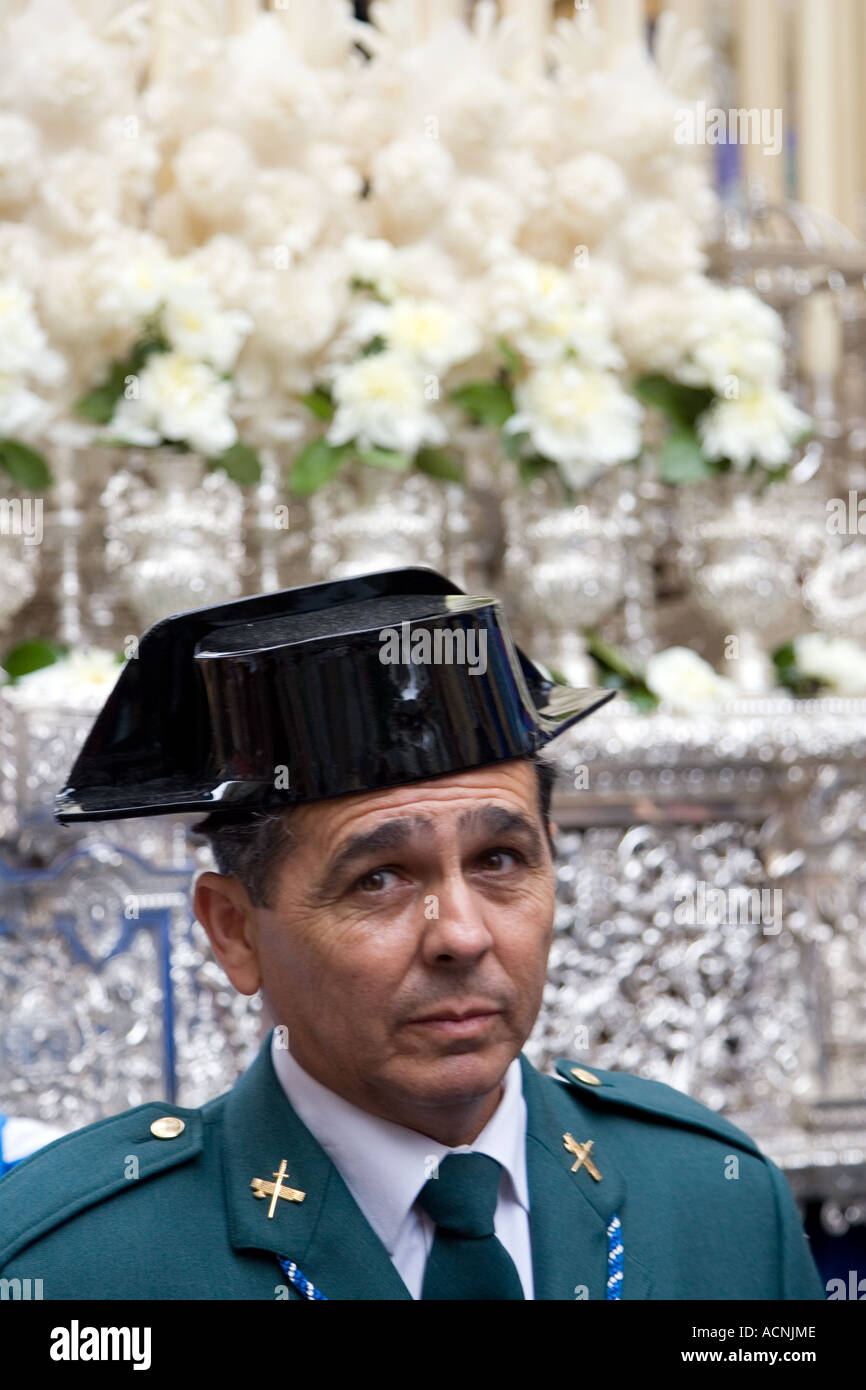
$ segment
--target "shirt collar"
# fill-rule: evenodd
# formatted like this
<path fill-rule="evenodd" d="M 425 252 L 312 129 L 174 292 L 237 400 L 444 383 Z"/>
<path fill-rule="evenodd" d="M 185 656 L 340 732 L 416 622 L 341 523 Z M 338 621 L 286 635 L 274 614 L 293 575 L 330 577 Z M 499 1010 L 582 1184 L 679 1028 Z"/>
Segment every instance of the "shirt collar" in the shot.
<path fill-rule="evenodd" d="M 271 1057 L 277 1078 L 292 1107 L 337 1168 L 356 1201 L 390 1255 L 394 1250 L 399 1232 L 422 1187 L 439 1162 L 448 1153 L 482 1152 L 497 1160 L 506 1171 L 516 1200 L 528 1212 L 529 1198 L 526 1162 L 526 1110 L 519 1057 L 505 1070 L 503 1095 L 495 1112 L 471 1146 L 448 1147 L 431 1138 L 367 1112 L 334 1093 L 307 1073 L 287 1049 L 277 1046 L 275 1031 L 271 1041 Z"/>

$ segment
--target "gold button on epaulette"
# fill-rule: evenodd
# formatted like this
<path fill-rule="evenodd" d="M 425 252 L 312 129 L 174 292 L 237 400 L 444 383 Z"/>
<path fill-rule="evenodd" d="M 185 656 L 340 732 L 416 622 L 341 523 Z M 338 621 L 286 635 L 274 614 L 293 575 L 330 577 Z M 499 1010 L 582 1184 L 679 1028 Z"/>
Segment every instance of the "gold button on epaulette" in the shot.
<path fill-rule="evenodd" d="M 170 1139 L 178 1137 L 186 1127 L 184 1121 L 175 1116 L 165 1116 L 159 1118 L 152 1123 L 150 1129 L 153 1136 L 159 1139 Z"/>
<path fill-rule="evenodd" d="M 602 1085 L 601 1080 L 589 1070 L 579 1067 L 571 1068 L 571 1074 L 578 1080 L 584 1083 L 592 1085 Z"/>

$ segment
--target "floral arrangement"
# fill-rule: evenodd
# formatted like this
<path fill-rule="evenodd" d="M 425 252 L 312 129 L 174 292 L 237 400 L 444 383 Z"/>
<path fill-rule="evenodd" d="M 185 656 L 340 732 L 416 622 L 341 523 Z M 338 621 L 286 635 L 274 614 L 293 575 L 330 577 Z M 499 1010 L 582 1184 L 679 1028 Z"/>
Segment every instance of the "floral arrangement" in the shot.
<path fill-rule="evenodd" d="M 206 280 L 188 260 L 165 256 L 157 245 L 125 267 L 111 288 L 126 310 L 132 307 L 141 315 L 141 326 L 126 356 L 114 360 L 101 384 L 78 398 L 74 407 L 82 417 L 107 426 L 107 442 L 150 447 L 167 443 L 205 455 L 211 467 L 221 467 L 238 482 L 254 482 L 260 477 L 260 465 L 255 450 L 240 443 L 231 411 L 234 390 L 231 373 L 242 344 L 253 325 L 249 316 L 238 310 L 223 310 Z"/>
<path fill-rule="evenodd" d="M 588 7 L 558 22 L 548 41 L 548 71 L 530 73 L 520 24 L 481 0 L 469 26 L 452 21 L 419 40 L 409 7 L 396 0 L 373 0 L 369 25 L 356 22 L 349 0 L 301 0 L 258 16 L 241 33 L 223 33 L 216 10 L 181 6 L 155 49 L 144 6 L 109 14 L 97 3 L 33 0 L 0 18 L 6 63 L 0 78 L 0 279 L 25 299 L 65 372 L 39 380 L 49 408 L 40 438 L 84 444 L 98 438 L 194 449 L 242 481 L 258 477 L 257 450 L 288 445 L 290 487 L 305 493 L 331 480 L 347 461 L 458 478 L 465 422 L 496 433 L 527 479 L 553 466 L 571 489 L 640 454 L 650 413 L 660 410 L 668 423 L 660 470 L 669 482 L 696 480 L 725 468 L 783 470 L 809 423 L 782 388 L 781 323 L 753 294 L 711 284 L 702 247 L 714 223 L 716 200 L 698 150 L 672 139 L 683 108 L 704 93 L 708 51 L 669 13 L 658 20 L 653 55 L 611 48 Z M 0 363 L 0 401 L 13 390 Z M 23 367 L 14 390 L 32 389 Z"/>

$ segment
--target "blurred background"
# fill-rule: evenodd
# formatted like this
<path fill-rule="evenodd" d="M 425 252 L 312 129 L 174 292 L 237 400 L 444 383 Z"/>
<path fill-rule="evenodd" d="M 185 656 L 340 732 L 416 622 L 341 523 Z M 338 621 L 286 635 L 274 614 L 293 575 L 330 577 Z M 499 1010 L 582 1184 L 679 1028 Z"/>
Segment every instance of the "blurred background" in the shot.
<path fill-rule="evenodd" d="M 527 1052 L 540 1067 L 559 1054 L 669 1082 L 739 1122 L 787 1172 L 833 1297 L 856 1297 L 866 1270 L 866 732 L 866 0 L 556 0 L 283 0 L 0 0 L 0 1111 L 9 1116 L 0 1155 L 152 1098 L 193 1106 L 228 1088 L 256 1052 L 265 1022 L 256 1001 L 233 995 L 189 910 L 189 882 L 208 857 L 183 816 L 58 827 L 52 802 L 96 713 L 146 627 L 173 612 L 347 574 L 420 563 L 440 569 L 469 592 L 501 595 L 518 639 L 563 680 L 618 687 L 620 698 L 559 741 L 559 905 L 546 1000 Z M 22 1117 L 52 1127 L 9 1142 Z"/>

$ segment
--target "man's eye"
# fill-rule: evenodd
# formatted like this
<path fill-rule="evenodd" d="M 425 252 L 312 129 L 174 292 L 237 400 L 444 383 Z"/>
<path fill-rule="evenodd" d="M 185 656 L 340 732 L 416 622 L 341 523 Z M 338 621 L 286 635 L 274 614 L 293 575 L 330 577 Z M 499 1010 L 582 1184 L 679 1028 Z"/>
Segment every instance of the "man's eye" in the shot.
<path fill-rule="evenodd" d="M 352 888 L 363 892 L 374 893 L 382 892 L 388 886 L 387 880 L 396 878 L 395 872 L 389 869 L 381 868 L 365 874 L 356 881 Z"/>
<path fill-rule="evenodd" d="M 525 862 L 522 855 L 517 850 L 501 848 L 486 850 L 480 857 L 479 861 L 484 868 L 493 870 L 495 872 L 503 872 L 513 868 L 516 863 Z"/>

